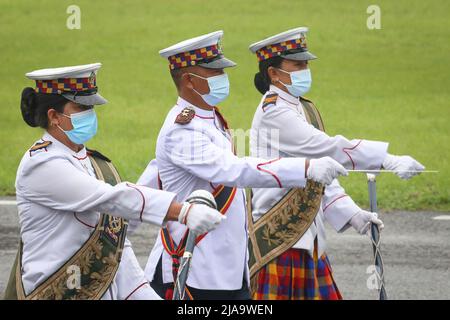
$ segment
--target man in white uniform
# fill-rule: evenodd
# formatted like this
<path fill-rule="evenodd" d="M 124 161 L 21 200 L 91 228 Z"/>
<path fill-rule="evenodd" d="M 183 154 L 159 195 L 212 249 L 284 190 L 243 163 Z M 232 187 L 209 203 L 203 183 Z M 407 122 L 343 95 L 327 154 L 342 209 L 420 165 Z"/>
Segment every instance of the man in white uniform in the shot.
<path fill-rule="evenodd" d="M 255 86 L 264 95 L 255 113 L 252 124 L 251 155 L 257 157 L 265 157 L 271 153 L 283 157 L 319 157 L 330 156 L 348 169 L 395 169 L 400 177 L 406 179 L 416 174 L 408 171 L 422 171 L 424 167 L 409 156 L 394 156 L 387 153 L 388 143 L 358 139 L 350 140 L 340 135 L 330 136 L 325 133 L 321 117 L 312 102 L 302 97 L 311 87 L 311 77 L 308 61 L 317 58 L 307 50 L 306 39 L 307 28 L 301 27 L 284 32 L 250 45 L 250 49 L 258 58 L 260 71 L 255 75 Z M 376 214 L 362 209 L 348 196 L 335 179 L 332 184 L 326 187 L 314 222 L 292 247 L 292 250 L 287 250 L 260 269 L 256 277 L 257 286 L 254 299 L 337 299 L 341 297 L 331 275 L 331 269 L 325 253 L 326 248 L 324 218 L 337 230 L 341 232 L 352 226 L 362 235 L 369 231 L 370 223 L 376 223 L 382 228 L 383 224 Z M 254 188 L 252 201 L 254 219 L 258 220 L 268 212 L 289 192 L 289 188 L 279 189 L 270 189 Z M 277 139 L 273 140 L 269 132 L 277 132 Z M 295 271 L 290 269 L 295 264 Z"/>
<path fill-rule="evenodd" d="M 93 106 L 107 102 L 97 91 L 96 75 L 101 63 L 88 65 L 40 70 L 27 73 L 27 77 L 36 81 L 36 88 L 25 88 L 22 93 L 21 108 L 24 121 L 32 127 L 40 126 L 45 129 L 44 135 L 24 155 L 18 168 L 16 180 L 16 191 L 20 224 L 20 236 L 21 242 L 18 255 L 6 293 L 7 299 L 160 299 L 149 285 L 126 237 L 127 220 L 163 225 L 166 221 L 178 219 L 200 233 L 214 229 L 223 218 L 219 212 L 203 205 L 180 204 L 174 201 L 175 193 L 152 189 L 127 182 L 122 182 L 110 161 L 99 153 L 85 148 L 84 144 L 97 133 L 97 118 Z"/>
<path fill-rule="evenodd" d="M 247 237 L 246 214 L 244 187 L 304 187 L 307 178 L 327 184 L 339 174 L 347 174 L 342 166 L 327 158 L 307 161 L 303 158 L 276 159 L 269 161 L 256 158 L 239 158 L 234 154 L 232 142 L 227 123 L 218 111 L 217 105 L 227 97 L 229 92 L 229 83 L 224 68 L 234 66 L 235 63 L 224 57 L 219 42 L 224 32 L 218 31 L 205 35 L 187 40 L 160 51 L 161 55 L 169 60 L 171 73 L 179 95 L 176 105 L 170 110 L 159 134 L 156 147 L 156 156 L 162 189 L 177 193 L 177 200 L 185 199 L 193 191 L 199 188 L 211 191 L 215 198 L 219 209 L 227 218 L 215 231 L 197 238 L 197 243 L 187 281 L 188 297 L 196 299 L 249 299 L 247 257 Z M 185 225 L 170 222 L 163 228 L 151 253 L 145 271 L 153 288 L 163 297 L 170 298 L 186 234 Z M 151 178 L 141 177 L 140 181 L 152 181 Z M 145 174 L 151 175 L 152 170 L 148 169 Z"/>

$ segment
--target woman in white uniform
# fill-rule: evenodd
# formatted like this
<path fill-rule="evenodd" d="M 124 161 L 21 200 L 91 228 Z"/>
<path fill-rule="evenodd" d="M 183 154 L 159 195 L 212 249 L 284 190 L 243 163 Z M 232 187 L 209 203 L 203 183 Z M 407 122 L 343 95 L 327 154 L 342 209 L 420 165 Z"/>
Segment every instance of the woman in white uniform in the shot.
<path fill-rule="evenodd" d="M 27 77 L 36 81 L 36 88 L 25 88 L 22 93 L 21 108 L 23 119 L 28 125 L 45 129 L 44 136 L 25 152 L 18 169 L 16 180 L 16 192 L 20 224 L 20 245 L 15 266 L 12 271 L 5 298 L 13 299 L 160 299 L 149 285 L 126 237 L 127 220 L 161 225 L 170 220 L 178 220 L 199 234 L 212 230 L 221 222 L 222 216 L 219 212 L 204 205 L 175 202 L 173 193 L 152 189 L 127 182 L 120 182 L 120 178 L 110 161 L 98 152 L 86 149 L 85 145 L 97 132 L 97 118 L 93 107 L 108 102 L 97 92 L 96 75 L 101 63 L 80 66 L 39 70 L 28 73 Z"/>
<path fill-rule="evenodd" d="M 306 39 L 307 28 L 301 27 L 278 34 L 250 45 L 250 50 L 257 55 L 259 63 L 259 71 L 255 76 L 255 86 L 263 96 L 252 121 L 251 156 L 264 157 L 269 154 L 284 157 L 304 157 L 315 158 L 330 156 L 348 169 L 394 169 L 400 178 L 407 179 L 414 175 L 410 170 L 419 172 L 425 168 L 410 156 L 395 156 L 387 153 L 388 143 L 357 139 L 352 141 L 340 135 L 330 136 L 325 133 L 321 117 L 312 102 L 303 97 L 308 91 L 311 85 L 311 73 L 308 62 L 316 58 L 307 48 Z M 260 267 L 254 275 L 255 292 L 253 298 L 258 299 L 342 299 L 333 278 L 326 252 L 324 220 L 328 221 L 336 231 L 342 232 L 351 226 L 361 234 L 366 234 L 372 222 L 376 224 L 382 229 L 383 225 L 377 214 L 361 209 L 345 192 L 335 179 L 332 184 L 326 187 L 323 195 L 317 194 L 321 201 L 314 220 L 307 229 L 295 228 L 297 237 L 290 247 L 279 249 L 271 261 Z M 284 213 L 279 207 L 289 193 L 290 189 L 253 189 L 253 219 L 258 220 L 272 212 L 275 215 Z M 273 139 L 269 132 L 276 132 L 277 139 Z"/>

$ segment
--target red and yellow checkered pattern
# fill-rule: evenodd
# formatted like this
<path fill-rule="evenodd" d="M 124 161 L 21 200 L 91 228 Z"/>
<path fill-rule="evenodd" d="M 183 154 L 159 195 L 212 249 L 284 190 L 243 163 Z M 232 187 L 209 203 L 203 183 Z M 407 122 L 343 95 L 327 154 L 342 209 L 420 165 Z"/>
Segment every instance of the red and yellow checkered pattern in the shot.
<path fill-rule="evenodd" d="M 256 53 L 258 61 L 266 60 L 275 56 L 278 56 L 287 51 L 302 48 L 306 49 L 307 47 L 306 41 L 305 37 L 300 37 L 302 38 L 286 41 L 279 43 L 269 45 L 257 50 Z"/>
<path fill-rule="evenodd" d="M 189 66 L 194 66 L 200 61 L 213 58 L 221 54 L 221 51 L 218 45 L 213 45 L 202 48 L 193 50 L 186 52 L 176 54 L 168 57 L 169 62 L 171 70 Z"/>
<path fill-rule="evenodd" d="M 333 279 L 330 265 L 327 257 L 324 253 L 318 260 L 316 253 L 314 258 L 309 255 L 308 251 L 297 249 L 289 249 L 263 267 L 254 277 L 256 277 L 254 287 L 253 299 L 258 300 L 340 300 L 342 297 Z"/>
<path fill-rule="evenodd" d="M 50 94 L 60 94 L 64 92 L 80 92 L 89 90 L 96 89 L 96 83 L 95 76 L 84 78 L 65 78 L 49 80 L 36 80 L 36 92 Z"/>

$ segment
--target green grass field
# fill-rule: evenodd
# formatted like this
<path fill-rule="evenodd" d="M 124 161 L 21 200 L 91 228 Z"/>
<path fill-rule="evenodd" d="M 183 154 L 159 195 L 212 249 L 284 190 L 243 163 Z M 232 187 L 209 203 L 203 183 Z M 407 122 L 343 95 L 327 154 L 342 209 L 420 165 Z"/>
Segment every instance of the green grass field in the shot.
<path fill-rule="evenodd" d="M 252 1 L 130 1 L 0 0 L 0 96 L 2 100 L 0 111 L 0 141 L 2 145 L 0 163 L 0 194 L 13 195 L 16 169 L 23 154 L 41 134 L 40 129 L 31 129 L 22 121 L 19 108 L 20 94 L 23 87 L 35 85 L 24 77 L 25 72 L 40 68 L 102 62 L 98 80 L 102 95 L 111 102 L 99 109 L 99 134 L 88 145 L 113 158 L 125 180 L 135 181 L 154 154 L 155 140 L 166 113 L 175 102 L 176 94 L 169 75 L 167 61 L 158 56 L 158 50 L 181 40 L 220 29 L 225 31 L 223 45 L 226 55 L 237 62 L 238 66 L 228 71 L 231 83 L 231 94 L 221 108 L 234 128 L 248 129 L 260 96 L 253 86 L 253 76 L 257 68 L 257 59 L 247 49 L 249 44 L 270 35 L 298 26 L 309 26 L 308 43 L 310 50 L 320 58 L 310 64 L 314 81 L 309 97 L 319 107 L 329 134 L 342 134 L 348 137 L 389 141 L 391 154 L 410 154 L 431 169 L 440 170 L 439 174 L 424 174 L 410 181 L 403 181 L 387 174 L 378 178 L 379 209 L 423 209 L 450 210 L 449 122 L 450 118 L 450 1 L 302 1 L 298 0 Z M 355 174 L 341 180 L 350 195 L 363 206 L 368 206 L 365 175 Z M 67 30 L 66 25 L 66 9 L 72 3 L 81 7 L 81 30 Z M 366 26 L 367 8 L 372 3 L 381 7 L 381 30 L 368 30 Z"/>

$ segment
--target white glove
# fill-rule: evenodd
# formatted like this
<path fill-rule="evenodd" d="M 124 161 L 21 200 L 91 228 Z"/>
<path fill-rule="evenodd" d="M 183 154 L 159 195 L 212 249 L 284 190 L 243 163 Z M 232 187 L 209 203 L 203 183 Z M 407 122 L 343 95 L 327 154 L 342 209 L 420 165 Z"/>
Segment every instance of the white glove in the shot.
<path fill-rule="evenodd" d="M 307 178 L 323 184 L 328 185 L 336 178 L 340 175 L 347 176 L 348 174 L 347 170 L 340 164 L 330 157 L 329 156 L 317 159 L 311 159 L 307 173 Z"/>
<path fill-rule="evenodd" d="M 218 211 L 206 205 L 200 204 L 192 204 L 188 202 L 185 202 L 182 207 L 182 208 L 178 217 L 179 222 L 186 225 L 190 230 L 199 235 L 213 230 L 220 224 L 222 220 L 226 219 L 226 216 L 223 215 Z"/>
<path fill-rule="evenodd" d="M 426 168 L 424 166 L 410 156 L 396 156 L 388 154 L 385 159 L 383 163 L 383 168 L 390 170 L 394 170 L 397 176 L 398 176 L 402 179 L 409 179 L 413 176 L 420 174 L 420 172 L 405 172 L 408 171 L 422 171 Z"/>
<path fill-rule="evenodd" d="M 367 234 L 370 228 L 370 223 L 374 223 L 378 225 L 380 231 L 384 228 L 384 224 L 383 223 L 378 217 L 377 213 L 371 212 L 364 210 L 362 210 L 357 213 L 351 218 L 350 223 L 357 232 L 361 234 Z"/>

